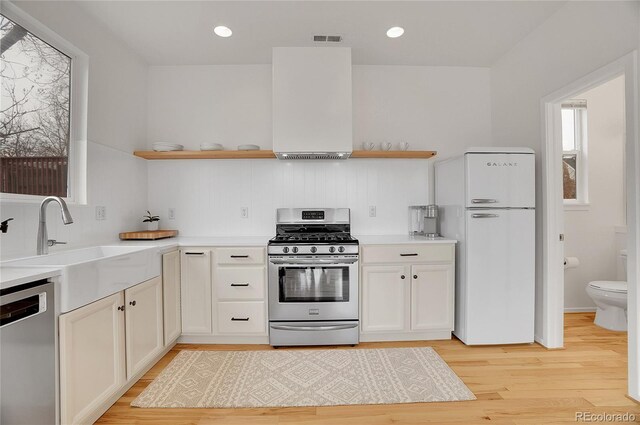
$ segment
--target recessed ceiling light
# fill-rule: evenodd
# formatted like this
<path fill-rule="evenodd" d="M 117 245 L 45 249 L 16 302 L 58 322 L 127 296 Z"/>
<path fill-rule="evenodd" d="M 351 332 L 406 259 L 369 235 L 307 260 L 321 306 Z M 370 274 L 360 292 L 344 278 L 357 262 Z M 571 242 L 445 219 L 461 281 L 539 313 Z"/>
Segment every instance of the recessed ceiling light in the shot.
<path fill-rule="evenodd" d="M 219 36 L 222 37 L 226 38 L 231 36 L 233 31 L 229 28 L 225 26 L 216 26 L 214 29 L 214 33 Z"/>
<path fill-rule="evenodd" d="M 404 33 L 404 29 L 401 27 L 396 27 L 391 27 L 386 33 L 389 38 L 397 38 L 403 35 Z"/>

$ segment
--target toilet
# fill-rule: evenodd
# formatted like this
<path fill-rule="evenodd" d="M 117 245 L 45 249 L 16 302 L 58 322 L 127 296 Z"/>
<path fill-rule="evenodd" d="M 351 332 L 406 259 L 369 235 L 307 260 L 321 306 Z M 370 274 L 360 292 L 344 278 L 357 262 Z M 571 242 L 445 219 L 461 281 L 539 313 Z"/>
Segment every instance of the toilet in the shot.
<path fill-rule="evenodd" d="M 597 308 L 594 323 L 599 326 L 612 331 L 627 331 L 627 281 L 594 281 L 587 284 L 586 291 L 593 300 Z M 622 250 L 620 253 L 624 270 L 626 271 L 626 250 Z"/>

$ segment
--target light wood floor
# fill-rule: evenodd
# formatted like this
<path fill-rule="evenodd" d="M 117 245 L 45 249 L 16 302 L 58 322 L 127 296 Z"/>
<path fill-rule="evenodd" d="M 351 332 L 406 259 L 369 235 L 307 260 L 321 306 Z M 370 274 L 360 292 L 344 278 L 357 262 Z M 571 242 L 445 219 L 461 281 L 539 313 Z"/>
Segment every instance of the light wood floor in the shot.
<path fill-rule="evenodd" d="M 626 397 L 627 352 L 626 333 L 606 331 L 593 325 L 593 313 L 574 313 L 566 315 L 565 350 L 548 350 L 538 345 L 467 347 L 457 340 L 380 343 L 362 343 L 357 348 L 421 346 L 432 346 L 475 394 L 479 400 L 461 402 L 322 407 L 243 409 L 148 409 L 132 408 L 128 405 L 157 375 L 180 350 L 262 350 L 271 348 L 267 346 L 226 345 L 178 345 L 155 366 L 100 418 L 98 424 L 242 424 L 253 425 L 286 423 L 291 424 L 421 424 L 425 423 L 452 424 L 490 423 L 495 424 L 533 424 L 576 423 L 576 411 L 598 413 L 633 413 L 640 420 L 640 406 Z"/>

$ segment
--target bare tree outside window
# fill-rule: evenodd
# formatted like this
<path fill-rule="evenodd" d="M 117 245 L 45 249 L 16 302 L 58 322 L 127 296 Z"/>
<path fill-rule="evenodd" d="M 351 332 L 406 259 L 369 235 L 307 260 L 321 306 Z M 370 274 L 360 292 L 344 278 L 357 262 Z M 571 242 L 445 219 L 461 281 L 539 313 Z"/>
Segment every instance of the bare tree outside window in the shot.
<path fill-rule="evenodd" d="M 1 90 L 0 121 L 0 191 L 5 193 L 68 196 L 68 164 L 70 133 L 70 106 L 71 58 L 40 39 L 19 25 L 0 14 L 0 68 Z"/>

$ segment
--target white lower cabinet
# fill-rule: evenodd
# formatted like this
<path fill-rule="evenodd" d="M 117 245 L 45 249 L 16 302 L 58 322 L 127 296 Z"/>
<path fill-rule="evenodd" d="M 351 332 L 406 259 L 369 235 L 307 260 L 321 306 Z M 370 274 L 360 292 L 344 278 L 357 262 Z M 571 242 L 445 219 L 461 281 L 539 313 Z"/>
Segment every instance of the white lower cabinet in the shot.
<path fill-rule="evenodd" d="M 60 388 L 61 424 L 78 424 L 93 423 L 137 377 L 164 353 L 163 334 L 163 310 L 162 279 L 157 277 L 72 311 L 59 316 Z"/>
<path fill-rule="evenodd" d="M 360 287 L 361 301 L 361 341 L 377 341 L 443 339 L 451 338 L 454 314 L 454 288 L 455 282 L 454 269 L 454 244 L 419 245 L 363 246 Z"/>
<path fill-rule="evenodd" d="M 411 266 L 411 330 L 426 330 L 453 329 L 454 322 L 454 267 L 450 264 L 442 264 L 440 265 L 417 265 Z"/>
<path fill-rule="evenodd" d="M 177 250 L 163 255 L 162 265 L 163 287 L 162 289 L 164 302 L 164 346 L 166 347 L 175 342 L 182 332 L 181 311 L 181 281 L 180 252 Z"/>
<path fill-rule="evenodd" d="M 267 280 L 266 249 L 262 247 L 243 247 L 189 247 L 181 248 L 181 273 L 183 331 L 180 341 L 189 343 L 268 343 L 267 318 Z"/>
<path fill-rule="evenodd" d="M 211 250 L 198 248 L 194 249 L 186 248 L 181 250 L 181 289 L 182 311 L 182 332 L 185 334 L 212 334 L 212 289 L 211 266 Z"/>
<path fill-rule="evenodd" d="M 249 334 L 264 333 L 266 325 L 264 310 L 265 310 L 265 303 L 261 301 L 255 301 L 253 302 L 219 302 L 216 304 L 217 308 L 217 331 L 221 334 Z"/>
<path fill-rule="evenodd" d="M 92 414 L 116 392 L 126 382 L 125 353 L 124 298 L 124 294 L 121 292 L 60 316 L 59 323 L 61 424 L 75 424 L 93 422 Z"/>
<path fill-rule="evenodd" d="M 407 271 L 404 265 L 374 265 L 362 267 L 361 280 L 362 284 L 361 319 L 362 332 L 383 331 L 400 331 L 406 328 L 406 320 L 409 303 L 409 288 L 405 283 Z"/>
<path fill-rule="evenodd" d="M 125 326 L 127 370 L 127 379 L 130 379 L 141 371 L 154 358 L 163 351 L 164 346 L 163 323 L 163 310 L 162 279 L 158 277 L 125 290 Z"/>

